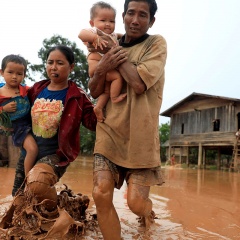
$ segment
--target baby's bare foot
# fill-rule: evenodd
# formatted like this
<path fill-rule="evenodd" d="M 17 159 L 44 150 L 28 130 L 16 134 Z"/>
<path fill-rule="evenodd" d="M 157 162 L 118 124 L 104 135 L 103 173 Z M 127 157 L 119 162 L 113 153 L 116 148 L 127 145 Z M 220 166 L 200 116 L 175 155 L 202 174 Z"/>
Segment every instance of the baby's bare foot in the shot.
<path fill-rule="evenodd" d="M 104 111 L 100 108 L 94 107 L 94 112 L 96 116 L 98 121 L 100 122 L 104 122 L 105 118 L 103 112 Z"/>
<path fill-rule="evenodd" d="M 121 94 L 119 96 L 115 97 L 111 97 L 111 101 L 114 103 L 117 103 L 121 101 L 126 98 L 127 94 L 128 93 L 125 93 Z"/>

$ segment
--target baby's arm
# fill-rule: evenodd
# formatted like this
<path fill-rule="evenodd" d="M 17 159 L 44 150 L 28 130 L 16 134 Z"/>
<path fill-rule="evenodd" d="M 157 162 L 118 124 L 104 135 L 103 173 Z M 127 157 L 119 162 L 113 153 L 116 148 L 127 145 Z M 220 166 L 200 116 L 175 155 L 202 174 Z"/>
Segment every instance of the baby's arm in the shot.
<path fill-rule="evenodd" d="M 102 49 L 107 46 L 107 41 L 103 39 L 95 33 L 86 29 L 82 29 L 84 30 L 81 30 L 78 36 L 83 42 L 87 42 L 92 44 L 95 48 L 96 50 L 99 46 L 100 48 L 101 49 Z"/>

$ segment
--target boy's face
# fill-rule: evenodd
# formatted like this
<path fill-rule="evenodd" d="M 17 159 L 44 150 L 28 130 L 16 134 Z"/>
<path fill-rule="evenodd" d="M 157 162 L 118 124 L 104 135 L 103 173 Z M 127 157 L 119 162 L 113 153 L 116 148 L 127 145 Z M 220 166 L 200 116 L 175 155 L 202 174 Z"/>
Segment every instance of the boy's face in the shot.
<path fill-rule="evenodd" d="M 103 9 L 99 8 L 98 7 L 96 17 L 95 15 L 94 19 L 90 20 L 90 25 L 93 27 L 95 27 L 107 34 L 110 34 L 114 32 L 115 28 L 115 13 L 112 9 L 104 8 Z"/>
<path fill-rule="evenodd" d="M 10 86 L 14 88 L 14 87 L 18 87 L 19 85 L 23 80 L 25 76 L 25 67 L 24 65 L 12 62 L 8 62 L 6 67 L 4 71 L 1 70 L 1 74 L 4 79 L 6 83 L 6 85 Z"/>

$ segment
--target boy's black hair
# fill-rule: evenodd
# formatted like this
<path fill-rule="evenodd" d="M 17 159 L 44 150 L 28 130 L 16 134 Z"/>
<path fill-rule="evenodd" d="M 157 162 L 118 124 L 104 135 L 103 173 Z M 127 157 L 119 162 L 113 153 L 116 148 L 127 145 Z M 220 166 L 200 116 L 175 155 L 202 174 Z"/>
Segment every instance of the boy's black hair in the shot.
<path fill-rule="evenodd" d="M 23 65 L 25 67 L 24 71 L 24 75 L 26 75 L 27 67 L 27 62 L 22 56 L 18 55 L 11 54 L 6 56 L 5 56 L 2 61 L 1 68 L 2 71 L 4 72 L 6 68 L 8 63 L 11 62 L 12 62 Z"/>

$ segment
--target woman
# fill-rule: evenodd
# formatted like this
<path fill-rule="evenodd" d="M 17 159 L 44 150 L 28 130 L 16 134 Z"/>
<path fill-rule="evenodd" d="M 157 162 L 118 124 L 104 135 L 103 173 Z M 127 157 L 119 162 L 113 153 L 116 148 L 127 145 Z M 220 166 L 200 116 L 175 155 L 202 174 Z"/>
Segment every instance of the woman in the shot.
<path fill-rule="evenodd" d="M 51 203 L 47 207 L 50 209 L 55 208 L 57 203 L 57 194 L 54 185 L 65 172 L 70 162 L 74 161 L 79 154 L 80 146 L 79 128 L 81 123 L 88 129 L 95 131 L 97 120 L 93 110 L 93 105 L 84 91 L 73 82 L 67 79 L 74 66 L 74 55 L 71 49 L 65 46 L 54 46 L 48 51 L 47 56 L 46 71 L 49 79 L 35 83 L 29 91 L 29 99 L 32 106 L 31 111 L 33 135 L 39 148 L 39 152 L 36 164 L 26 177 L 25 191 L 36 197 L 40 201 L 45 199 L 49 199 Z M 21 187 L 24 180 L 24 174 L 23 161 L 25 153 L 23 151 L 17 165 L 13 190 L 11 195 L 15 196 L 17 191 Z"/>

